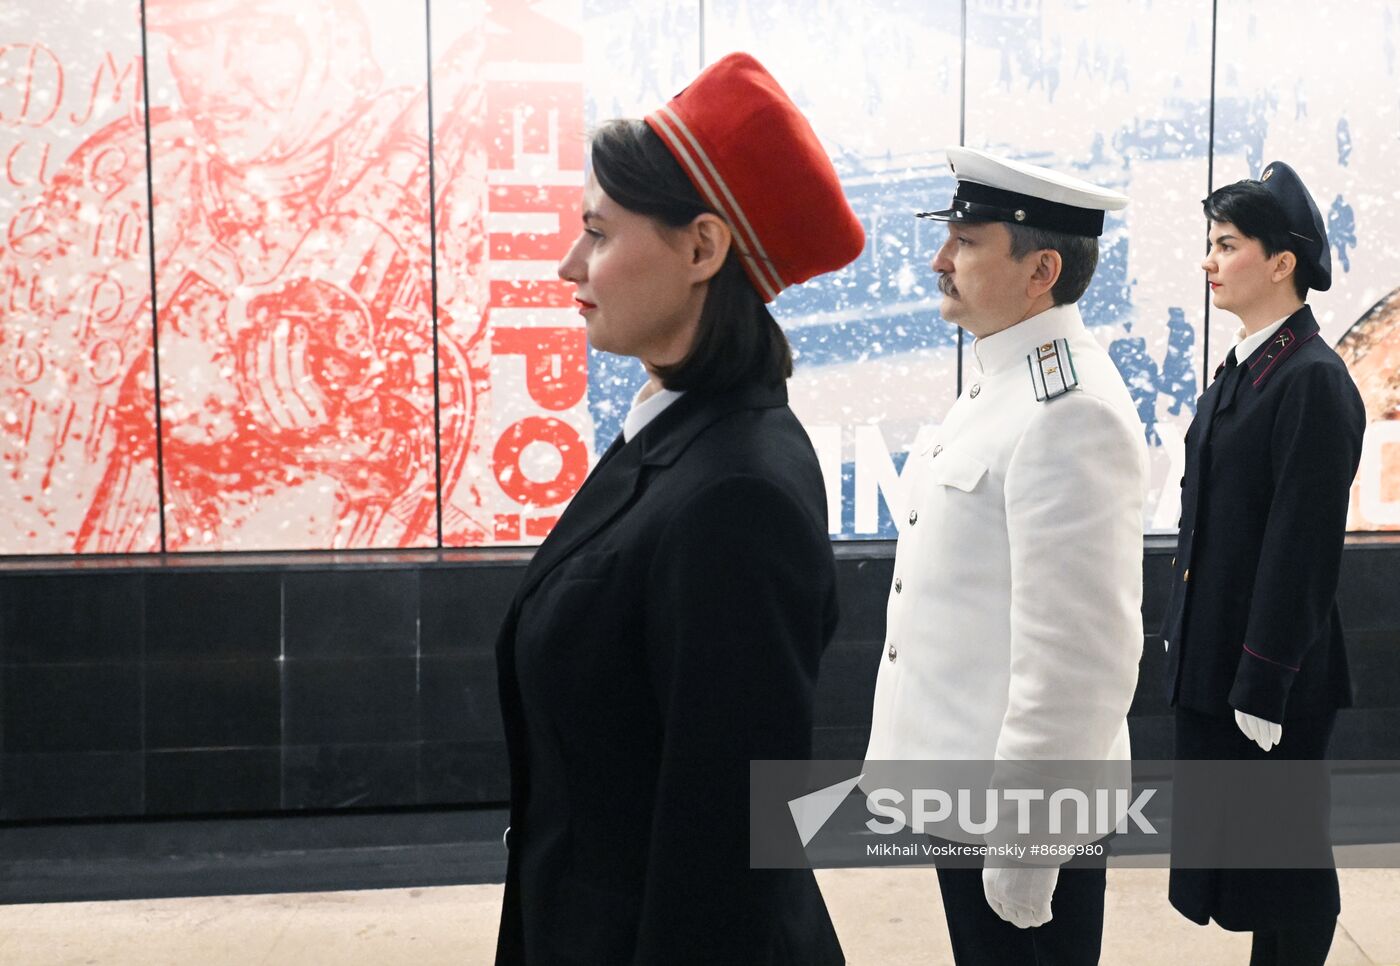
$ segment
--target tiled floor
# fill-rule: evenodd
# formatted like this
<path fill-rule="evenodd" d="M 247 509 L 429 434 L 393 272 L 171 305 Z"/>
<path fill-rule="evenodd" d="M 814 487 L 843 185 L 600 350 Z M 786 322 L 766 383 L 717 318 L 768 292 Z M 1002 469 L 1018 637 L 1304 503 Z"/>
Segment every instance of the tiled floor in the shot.
<path fill-rule="evenodd" d="M 487 885 L 418 889 L 12 906 L 0 907 L 0 966 L 410 966 L 456 966 L 491 962 L 501 887 Z M 824 870 L 818 876 L 851 966 L 933 966 L 950 962 L 933 871 L 923 869 Z M 1110 869 L 1103 964 L 1141 966 L 1244 966 L 1248 959 L 1248 937 L 1188 923 L 1166 904 L 1164 869 Z M 1343 871 L 1343 915 L 1328 966 L 1392 966 L 1400 963 L 1400 869 L 1349 869 Z"/>

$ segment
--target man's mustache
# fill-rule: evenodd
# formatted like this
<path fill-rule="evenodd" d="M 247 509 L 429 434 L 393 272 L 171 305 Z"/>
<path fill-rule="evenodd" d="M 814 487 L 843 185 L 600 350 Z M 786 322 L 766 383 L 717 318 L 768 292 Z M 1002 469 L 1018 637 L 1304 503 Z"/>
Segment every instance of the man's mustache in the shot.
<path fill-rule="evenodd" d="M 950 275 L 946 273 L 939 273 L 937 285 L 940 292 L 945 296 L 958 297 L 958 293 Z"/>

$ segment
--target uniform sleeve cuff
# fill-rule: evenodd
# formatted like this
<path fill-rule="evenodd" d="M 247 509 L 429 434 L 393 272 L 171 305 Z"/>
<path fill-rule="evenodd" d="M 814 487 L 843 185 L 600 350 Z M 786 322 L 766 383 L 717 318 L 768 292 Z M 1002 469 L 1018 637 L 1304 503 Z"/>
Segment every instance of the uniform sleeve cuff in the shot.
<path fill-rule="evenodd" d="M 1237 710 L 1273 722 L 1282 723 L 1288 694 L 1297 674 L 1297 669 L 1265 658 L 1246 649 L 1242 651 L 1233 685 L 1228 697 L 1229 706 Z"/>

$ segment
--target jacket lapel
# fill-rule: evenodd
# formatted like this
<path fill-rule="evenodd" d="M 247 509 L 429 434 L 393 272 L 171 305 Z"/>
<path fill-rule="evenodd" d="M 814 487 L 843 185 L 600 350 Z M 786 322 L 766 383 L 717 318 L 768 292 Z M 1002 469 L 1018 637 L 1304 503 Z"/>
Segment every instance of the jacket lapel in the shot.
<path fill-rule="evenodd" d="M 1200 398 L 1197 407 L 1197 424 L 1196 447 L 1203 451 L 1208 443 L 1214 418 L 1217 413 L 1227 407 L 1227 403 L 1220 398 L 1226 387 L 1226 383 L 1232 381 L 1225 378 L 1227 374 L 1223 362 L 1217 368 L 1215 377 Z M 1233 401 L 1233 392 L 1230 399 Z"/>
<path fill-rule="evenodd" d="M 627 444 L 619 434 L 589 475 L 529 564 L 514 601 L 522 601 L 554 568 L 631 504 L 640 490 L 648 468 L 665 466 L 673 462 L 705 428 L 729 413 L 746 408 L 768 408 L 787 404 L 786 388 L 780 387 L 753 387 L 711 396 L 692 390 L 670 405 Z"/>
<path fill-rule="evenodd" d="M 523 600 L 541 579 L 632 500 L 641 476 L 640 448 L 635 445 L 641 436 L 625 445 L 620 433 L 572 499 L 547 538 L 539 547 L 528 566 L 515 600 Z"/>

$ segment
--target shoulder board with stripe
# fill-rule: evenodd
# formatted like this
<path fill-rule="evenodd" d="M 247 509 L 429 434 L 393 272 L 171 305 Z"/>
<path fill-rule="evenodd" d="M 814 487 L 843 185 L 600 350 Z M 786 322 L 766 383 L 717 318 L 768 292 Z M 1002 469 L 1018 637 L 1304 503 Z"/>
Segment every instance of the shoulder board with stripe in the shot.
<path fill-rule="evenodd" d="M 1027 355 L 1027 361 L 1037 401 L 1046 402 L 1064 395 L 1079 387 L 1068 342 L 1064 339 L 1057 339 L 1040 346 Z"/>

